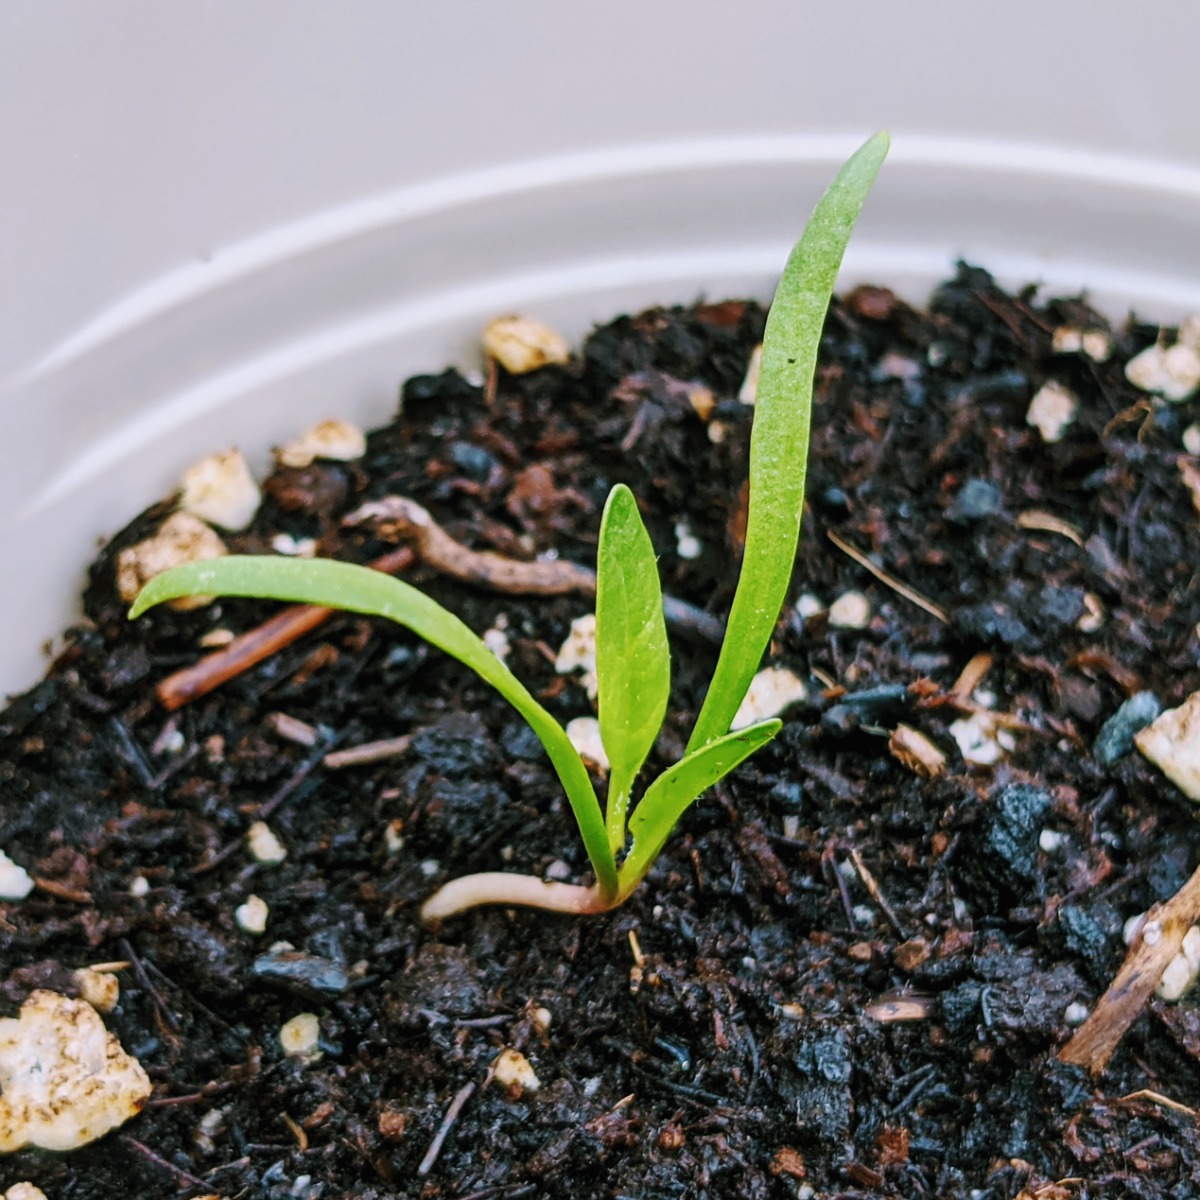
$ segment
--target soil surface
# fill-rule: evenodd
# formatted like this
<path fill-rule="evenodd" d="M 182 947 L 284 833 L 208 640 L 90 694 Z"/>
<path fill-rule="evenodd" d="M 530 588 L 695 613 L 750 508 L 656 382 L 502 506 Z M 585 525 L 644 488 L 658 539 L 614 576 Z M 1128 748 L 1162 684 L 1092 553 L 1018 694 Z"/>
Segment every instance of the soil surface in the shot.
<path fill-rule="evenodd" d="M 475 676 L 394 626 L 345 615 L 172 716 L 155 701 L 154 684 L 199 656 L 205 634 L 252 629 L 271 607 L 244 601 L 127 621 L 114 586 L 114 555 L 155 528 L 170 506 L 144 513 L 108 545 L 91 571 L 86 616 L 44 681 L 0 714 L 0 847 L 39 880 L 27 900 L 0 904 L 0 1015 L 12 1015 L 34 987 L 71 990 L 71 968 L 128 962 L 108 1025 L 155 1083 L 145 1112 L 106 1139 L 68 1156 L 25 1150 L 0 1160 L 0 1186 L 31 1179 L 53 1200 L 172 1196 L 373 1198 L 666 1197 L 1188 1197 L 1200 1195 L 1200 1009 L 1153 1000 L 1098 1080 L 1057 1062 L 1072 1003 L 1093 1004 L 1120 965 L 1122 921 L 1177 890 L 1195 863 L 1195 808 L 1126 742 L 1095 753 L 1099 730 L 1129 696 L 1146 689 L 1170 707 L 1200 687 L 1197 503 L 1180 468 L 1181 436 L 1200 404 L 1153 405 L 1124 379 L 1124 363 L 1159 333 L 1135 322 L 1115 331 L 1083 304 L 1004 294 L 982 270 L 963 267 L 920 314 L 881 289 L 861 289 L 834 305 L 819 370 L 808 503 L 793 593 L 768 657 L 810 684 L 777 740 L 690 809 L 644 886 L 621 911 L 582 919 L 489 908 L 425 931 L 415 910 L 437 883 L 473 869 L 507 869 L 584 882 L 588 867 L 559 786 L 531 731 Z M 753 303 L 731 302 L 624 317 L 594 333 L 572 365 L 476 386 L 454 371 L 407 381 L 397 422 L 372 434 L 363 460 L 276 471 L 254 526 L 226 539 L 234 551 L 268 551 L 276 534 L 319 539 L 321 553 L 366 562 L 392 547 L 341 518 L 366 500 L 394 493 L 416 498 L 461 542 L 522 559 L 553 554 L 591 567 L 603 498 L 621 480 L 639 497 L 668 593 L 723 616 L 737 577 L 751 408 L 737 399 L 765 314 Z M 587 598 L 497 595 L 417 565 L 405 573 L 481 632 L 504 620 L 512 668 L 563 722 L 592 710 L 578 678 L 556 675 L 553 658 Z M 683 745 L 716 657 L 708 641 L 674 634 L 673 703 L 655 758 L 662 767 Z M 1079 396 L 1078 415 L 1054 445 L 1025 422 L 1031 397 L 1049 380 Z M 943 774 L 925 778 L 888 750 L 899 723 L 920 731 L 946 756 Z M 335 771 L 323 762 L 329 750 L 409 734 L 400 757 Z M 285 1057 L 279 1028 L 304 1011 L 320 1017 L 319 1060 Z M 1052 351 L 1060 325 L 1110 331 L 1111 358 Z M 264 809 L 288 856 L 276 867 L 254 862 L 244 839 Z M 540 1087 L 501 1087 L 489 1069 L 506 1046 L 528 1058 Z M 866 628 L 837 627 L 826 608 L 850 590 L 870 601 Z M 973 714 L 987 766 L 966 762 L 950 726 Z M 253 893 L 270 907 L 265 935 L 242 932 L 234 912 Z M 923 608 L 846 554 L 832 534 L 931 602 Z"/>

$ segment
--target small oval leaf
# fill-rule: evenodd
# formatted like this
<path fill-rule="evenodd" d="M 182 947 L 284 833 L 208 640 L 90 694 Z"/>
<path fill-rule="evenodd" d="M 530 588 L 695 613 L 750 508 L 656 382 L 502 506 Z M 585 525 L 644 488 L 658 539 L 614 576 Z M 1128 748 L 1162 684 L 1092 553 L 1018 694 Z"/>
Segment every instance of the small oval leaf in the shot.
<path fill-rule="evenodd" d="M 631 490 L 619 484 L 610 491 L 602 519 L 597 560 L 596 655 L 601 736 L 610 765 L 607 823 L 610 849 L 615 853 L 624 845 L 627 804 L 632 785 L 659 732 L 666 711 L 670 688 L 669 648 L 656 557 Z"/>

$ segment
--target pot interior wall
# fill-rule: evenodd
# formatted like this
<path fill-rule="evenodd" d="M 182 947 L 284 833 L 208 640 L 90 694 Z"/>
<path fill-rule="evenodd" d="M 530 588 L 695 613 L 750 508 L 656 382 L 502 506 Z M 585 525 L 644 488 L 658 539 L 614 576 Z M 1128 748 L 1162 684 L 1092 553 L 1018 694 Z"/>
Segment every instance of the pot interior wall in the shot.
<path fill-rule="evenodd" d="M 814 200 L 856 138 L 753 137 L 635 146 L 520 164 L 437 180 L 312 216 L 163 275 L 115 302 L 26 369 L 2 399 L 9 426 L 18 430 L 5 455 L 9 501 L 0 517 L 10 565 L 0 604 L 0 690 L 12 691 L 31 684 L 45 665 L 41 646 L 73 619 L 82 573 L 97 539 L 173 488 L 182 468 L 205 453 L 238 443 L 261 468 L 273 445 L 315 419 L 338 414 L 371 426 L 388 417 L 404 376 L 453 364 L 478 371 L 478 331 L 493 314 L 518 310 L 546 318 L 577 341 L 592 322 L 647 305 L 737 295 L 765 297 Z M 845 262 L 842 284 L 876 281 L 920 301 L 960 256 L 991 269 L 1007 286 L 1038 280 L 1051 292 L 1089 295 L 1101 309 L 1172 321 L 1200 303 L 1200 169 L 1033 146 L 900 136 Z"/>

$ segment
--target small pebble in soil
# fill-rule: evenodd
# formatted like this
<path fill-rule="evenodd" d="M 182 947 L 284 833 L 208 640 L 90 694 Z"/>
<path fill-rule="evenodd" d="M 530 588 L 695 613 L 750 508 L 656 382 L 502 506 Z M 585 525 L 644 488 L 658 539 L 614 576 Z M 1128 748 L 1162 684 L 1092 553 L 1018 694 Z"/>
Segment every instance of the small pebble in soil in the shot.
<path fill-rule="evenodd" d="M 1061 832 L 1047 828 L 1042 830 L 1038 839 L 1039 848 L 1046 854 L 1057 854 L 1067 841 L 1066 835 Z"/>
<path fill-rule="evenodd" d="M 1084 596 L 1084 611 L 1076 623 L 1076 628 L 1081 632 L 1090 634 L 1099 630 L 1103 624 L 1104 618 L 1104 606 L 1099 596 L 1091 592 L 1087 592 Z"/>
<path fill-rule="evenodd" d="M 552 1015 L 549 1009 L 543 1006 L 534 1006 L 530 1011 L 531 1018 L 535 1027 L 540 1034 L 545 1035 L 548 1031 L 552 1023 Z"/>
<path fill-rule="evenodd" d="M 566 340 L 548 325 L 531 318 L 515 315 L 496 318 L 484 329 L 482 341 L 485 354 L 494 359 L 510 374 L 521 375 L 551 364 L 565 365 L 570 359 L 570 347 Z"/>
<path fill-rule="evenodd" d="M 756 405 L 759 379 L 760 375 L 763 348 L 760 344 L 755 346 L 751 353 L 744 378 L 739 390 L 738 398 L 741 403 L 751 406 Z"/>
<path fill-rule="evenodd" d="M 999 515 L 1003 509 L 1003 496 L 998 486 L 985 479 L 975 478 L 966 481 L 956 496 L 947 513 L 951 520 L 964 523 L 984 520 Z"/>
<path fill-rule="evenodd" d="M 308 558 L 315 557 L 318 547 L 317 541 L 312 538 L 299 538 L 287 533 L 280 533 L 273 536 L 271 540 L 271 547 L 278 554 L 289 557 Z"/>
<path fill-rule="evenodd" d="M 1072 1001 L 1064 1011 L 1064 1020 L 1067 1025 L 1074 1027 L 1081 1025 L 1087 1020 L 1090 1011 L 1087 1005 L 1079 1001 Z"/>
<path fill-rule="evenodd" d="M 128 892 L 131 897 L 138 898 L 143 898 L 151 891 L 149 880 L 139 874 L 131 880 L 128 886 Z"/>
<path fill-rule="evenodd" d="M 177 512 L 165 520 L 153 536 L 120 551 L 117 557 L 116 578 L 118 592 L 123 602 L 132 603 L 146 583 L 159 574 L 174 566 L 197 561 L 207 561 L 224 556 L 229 552 L 221 539 L 202 519 L 185 512 Z M 167 603 L 175 611 L 187 611 L 211 604 L 213 597 L 200 595 L 174 599 Z"/>
<path fill-rule="evenodd" d="M 677 523 L 674 529 L 677 553 L 680 558 L 689 561 L 699 558 L 703 550 L 703 543 L 694 535 L 688 522 L 684 520 Z"/>
<path fill-rule="evenodd" d="M 711 389 L 699 384 L 688 385 L 687 392 L 687 398 L 693 410 L 701 420 L 707 422 L 710 418 L 716 406 L 716 398 Z"/>
<path fill-rule="evenodd" d="M 215 1153 L 216 1148 L 215 1139 L 226 1130 L 225 1112 L 219 1108 L 215 1108 L 204 1114 L 197 1126 L 193 1137 L 196 1145 L 203 1153 L 210 1154 Z"/>
<path fill-rule="evenodd" d="M 825 610 L 825 606 L 818 597 L 810 593 L 803 593 L 798 597 L 795 607 L 795 614 L 803 621 L 815 616 Z"/>
<path fill-rule="evenodd" d="M 1142 391 L 1159 394 L 1169 402 L 1178 403 L 1188 399 L 1200 386 L 1200 351 L 1197 346 L 1182 339 L 1189 326 L 1186 321 L 1180 332 L 1180 340 L 1170 346 L 1165 346 L 1160 342 L 1150 346 L 1129 360 L 1124 371 L 1129 382 Z"/>
<path fill-rule="evenodd" d="M 390 856 L 396 855 L 404 848 L 405 842 L 403 831 L 404 825 L 401 819 L 397 818 L 388 822 L 384 830 L 384 841 L 386 853 Z"/>
<path fill-rule="evenodd" d="M 251 855 L 256 861 L 265 866 L 272 866 L 282 864 L 288 855 L 286 849 L 266 822 L 260 820 L 252 823 L 247 833 L 247 846 Z"/>
<path fill-rule="evenodd" d="M 1100 328 L 1082 328 L 1064 324 L 1055 329 L 1052 335 L 1052 351 L 1056 354 L 1083 354 L 1094 362 L 1099 363 L 1105 362 L 1112 356 L 1113 346 L 1111 335 L 1105 330 Z"/>
<path fill-rule="evenodd" d="M 1155 720 L 1161 714 L 1161 704 L 1153 692 L 1143 691 L 1137 693 L 1121 704 L 1102 726 L 1093 744 L 1093 757 L 1102 767 L 1109 768 L 1121 758 L 1133 751 L 1135 735 Z"/>
<path fill-rule="evenodd" d="M 239 905 L 235 911 L 235 922 L 241 930 L 252 935 L 259 935 L 265 932 L 269 915 L 269 906 L 257 895 L 251 894 L 243 904 Z"/>
<path fill-rule="evenodd" d="M 1191 694 L 1182 706 L 1162 712 L 1153 722 L 1134 735 L 1134 743 L 1140 752 L 1153 763 L 1191 800 L 1200 802 L 1200 691 Z"/>
<path fill-rule="evenodd" d="M 1049 794 L 1038 788 L 1024 784 L 1013 784 L 1002 789 L 989 801 L 982 826 L 971 834 L 972 869 L 981 873 L 982 880 L 997 897 L 1021 893 L 1038 879 L 1038 853 L 1040 831 L 1053 803 Z"/>
<path fill-rule="evenodd" d="M 502 613 L 494 625 L 484 632 L 481 639 L 486 647 L 492 652 L 499 661 L 506 662 L 511 651 L 511 643 L 505 630 L 507 623 Z"/>
<path fill-rule="evenodd" d="M 1078 400 L 1074 393 L 1063 385 L 1054 381 L 1048 381 L 1035 394 L 1029 406 L 1026 416 L 1026 423 L 1038 429 L 1044 442 L 1051 444 L 1059 442 L 1074 419 L 1078 408 Z"/>
<path fill-rule="evenodd" d="M 4 852 L 0 850 L 0 900 L 22 900 L 33 890 L 34 884 L 33 880 L 26 870 L 11 860 Z"/>
<path fill-rule="evenodd" d="M 307 429 L 297 438 L 283 446 L 278 452 L 278 460 L 281 465 L 292 468 L 306 468 L 316 460 L 351 461 L 362 457 L 366 450 L 366 440 L 362 430 L 347 421 L 335 419 L 320 422 Z"/>
<path fill-rule="evenodd" d="M 587 764 L 601 774 L 607 774 L 610 769 L 610 764 L 601 735 L 599 722 L 595 717 L 576 717 L 567 724 L 565 732 L 572 745 Z"/>
<path fill-rule="evenodd" d="M 45 1194 L 41 1189 L 29 1182 L 24 1181 L 11 1185 L 4 1194 L 3 1200 L 47 1200 Z"/>
<path fill-rule="evenodd" d="M 844 593 L 831 604 L 828 614 L 829 623 L 832 627 L 855 630 L 865 629 L 870 622 L 872 612 L 870 602 L 864 593 L 852 590 Z"/>
<path fill-rule="evenodd" d="M 1124 923 L 1122 930 L 1122 937 L 1126 946 L 1131 946 L 1143 929 L 1146 922 L 1146 912 L 1131 915 Z"/>
<path fill-rule="evenodd" d="M 986 712 L 977 712 L 955 721 L 948 728 L 957 745 L 964 762 L 977 766 L 993 766 L 1015 748 L 1015 739 L 1010 731 L 1000 726 L 992 715 Z"/>
<path fill-rule="evenodd" d="M 242 453 L 236 449 L 211 455 L 201 460 L 185 471 L 181 483 L 180 507 L 182 511 L 210 524 L 232 531 L 245 530 L 254 518 L 261 502 L 261 493 Z"/>
<path fill-rule="evenodd" d="M 736 731 L 747 727 L 759 721 L 780 715 L 790 706 L 807 698 L 807 687 L 796 673 L 785 667 L 768 667 L 758 672 L 752 679 L 746 694 L 731 723 L 731 730 Z"/>
<path fill-rule="evenodd" d="M 320 1033 L 320 1021 L 316 1014 L 309 1012 L 303 1012 L 292 1018 L 281 1027 L 279 1033 L 279 1041 L 285 1055 L 302 1061 L 309 1065 L 317 1061 L 323 1056 L 319 1047 Z"/>
<path fill-rule="evenodd" d="M 581 673 L 580 679 L 590 699 L 594 700 L 598 692 L 598 682 L 596 674 L 596 619 L 594 613 L 589 613 L 572 620 L 569 634 L 558 651 L 555 662 L 555 669 L 558 674 L 570 674 L 577 671 Z"/>
<path fill-rule="evenodd" d="M 1192 988 L 1200 974 L 1200 928 L 1193 926 L 1185 934 L 1180 952 L 1174 956 L 1164 971 L 1155 993 L 1162 999 L 1173 1002 L 1179 1000 Z"/>
<path fill-rule="evenodd" d="M 110 971 L 97 971 L 88 967 L 76 969 L 72 974 L 72 978 L 78 990 L 80 998 L 102 1013 L 111 1013 L 118 1005 L 120 993 L 119 979 L 116 974 Z"/>
<path fill-rule="evenodd" d="M 517 1050 L 510 1047 L 504 1049 L 493 1062 L 491 1069 L 494 1080 L 499 1084 L 512 1092 L 537 1091 L 540 1085 L 537 1075 L 526 1057 Z"/>
<path fill-rule="evenodd" d="M 345 991 L 349 985 L 349 978 L 345 970 L 330 959 L 297 951 L 283 944 L 272 948 L 254 960 L 252 970 L 256 977 L 269 979 L 300 993 L 311 992 L 334 995 Z"/>
<path fill-rule="evenodd" d="M 1200 456 L 1200 423 L 1193 423 L 1184 430 L 1181 440 L 1185 451 L 1192 456 Z"/>
<path fill-rule="evenodd" d="M 14 1152 L 27 1144 L 54 1151 L 71 1150 L 88 1143 L 125 1123 L 141 1110 L 151 1091 L 150 1080 L 137 1060 L 126 1054 L 115 1037 L 107 1031 L 95 1009 L 85 1001 L 38 989 L 22 1004 L 18 1018 L 0 1018 L 0 1152 Z"/>

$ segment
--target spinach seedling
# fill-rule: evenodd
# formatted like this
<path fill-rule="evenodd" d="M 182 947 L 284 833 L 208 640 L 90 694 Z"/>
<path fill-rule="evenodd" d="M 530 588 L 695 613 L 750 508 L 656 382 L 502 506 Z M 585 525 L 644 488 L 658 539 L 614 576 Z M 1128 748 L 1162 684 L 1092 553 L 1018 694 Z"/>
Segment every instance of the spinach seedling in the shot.
<path fill-rule="evenodd" d="M 718 662 L 684 757 L 652 781 L 632 807 L 633 785 L 658 736 L 669 698 L 670 658 L 656 558 L 632 493 L 623 484 L 613 488 L 604 507 L 598 547 L 596 613 L 598 708 L 602 741 L 611 766 L 605 806 L 601 806 L 585 764 L 556 720 L 462 621 L 415 587 L 364 567 L 332 561 L 246 556 L 189 564 L 162 573 L 144 588 L 130 611 L 133 618 L 159 602 L 196 594 L 258 597 L 334 608 L 392 619 L 470 668 L 500 693 L 528 722 L 545 748 L 572 808 L 596 881 L 588 887 L 501 872 L 464 876 L 440 888 L 420 910 L 432 922 L 481 904 L 525 905 L 572 913 L 603 912 L 624 902 L 647 874 L 679 819 L 695 799 L 773 737 L 782 725 L 774 718 L 732 733 L 728 731 L 762 657 L 786 597 L 796 553 L 804 496 L 814 374 L 821 333 L 845 246 L 889 144 L 882 131 L 866 142 L 843 167 L 820 201 L 787 263 L 767 320 L 750 448 L 749 501 L 744 559 Z"/>

